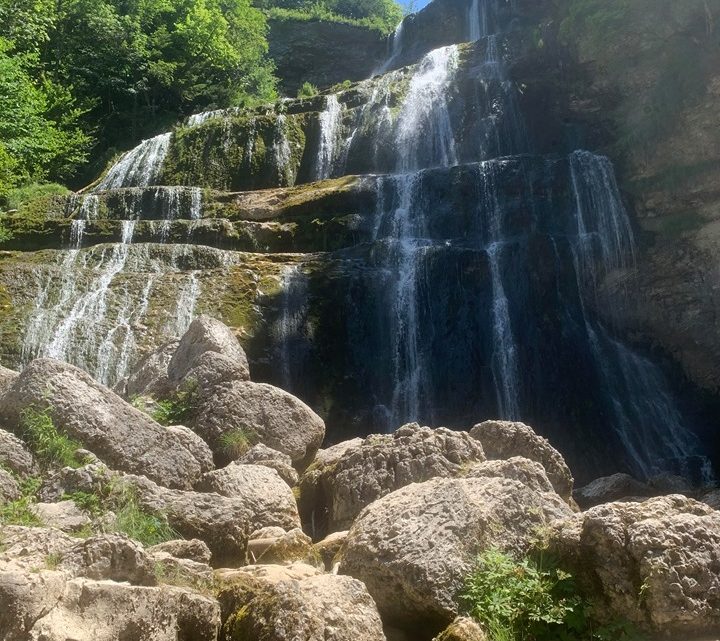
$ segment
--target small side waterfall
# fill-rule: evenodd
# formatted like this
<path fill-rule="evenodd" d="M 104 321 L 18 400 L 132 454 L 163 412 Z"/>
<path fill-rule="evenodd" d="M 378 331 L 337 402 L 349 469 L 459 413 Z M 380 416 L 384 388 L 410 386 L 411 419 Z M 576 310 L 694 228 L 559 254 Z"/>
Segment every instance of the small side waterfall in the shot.
<path fill-rule="evenodd" d="M 105 176 L 93 190 L 97 192 L 127 187 L 142 187 L 156 184 L 160 171 L 171 141 L 172 133 L 165 133 L 144 141 L 132 150 L 124 154 L 116 164 L 111 167 Z"/>
<path fill-rule="evenodd" d="M 58 268 L 60 283 L 55 279 L 55 270 L 50 270 L 41 284 L 24 338 L 22 355 L 25 362 L 40 355 L 67 361 L 82 367 L 102 383 L 113 385 L 125 375 L 135 359 L 138 346 L 137 333 L 142 330 L 150 311 L 151 299 L 160 280 L 173 273 L 183 272 L 181 264 L 190 260 L 193 246 L 186 244 L 167 245 L 162 254 L 151 255 L 150 246 L 133 243 L 138 221 L 147 215 L 159 221 L 158 242 L 169 243 L 172 220 L 182 219 L 198 220 L 202 215 L 202 191 L 198 188 L 168 187 L 126 189 L 114 192 L 90 194 L 69 199 L 68 211 L 74 215 L 71 226 L 70 249 L 66 251 Z M 165 330 L 168 338 L 182 335 L 192 321 L 201 291 L 197 270 L 191 270 L 175 292 L 171 307 L 175 311 Z M 100 197 L 112 199 L 121 230 L 120 243 L 82 249 L 84 229 L 100 217 Z M 142 273 L 142 283 L 136 279 Z"/>
<path fill-rule="evenodd" d="M 315 180 L 323 180 L 329 178 L 333 175 L 334 164 L 336 156 L 337 144 L 342 117 L 342 107 L 338 100 L 337 95 L 331 94 L 326 97 L 326 108 L 319 116 L 320 135 L 315 173 Z"/>

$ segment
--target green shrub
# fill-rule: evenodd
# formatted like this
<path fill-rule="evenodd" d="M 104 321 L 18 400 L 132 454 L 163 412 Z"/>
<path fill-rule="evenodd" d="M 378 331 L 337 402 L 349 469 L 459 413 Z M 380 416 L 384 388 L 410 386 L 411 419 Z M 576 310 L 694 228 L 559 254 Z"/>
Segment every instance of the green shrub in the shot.
<path fill-rule="evenodd" d="M 78 508 L 82 510 L 92 517 L 100 517 L 105 511 L 101 497 L 95 494 L 81 491 L 76 491 L 76 492 L 64 495 L 64 500 L 72 500 Z"/>
<path fill-rule="evenodd" d="M 15 501 L 5 503 L 0 506 L 0 522 L 4 525 L 14 525 L 31 527 L 36 526 L 43 526 L 41 519 L 31 510 L 32 506 L 35 502 L 32 497 L 22 497 Z"/>
<path fill-rule="evenodd" d="M 297 97 L 300 99 L 304 98 L 308 98 L 316 96 L 319 92 L 316 86 L 308 82 L 304 82 L 300 89 L 298 91 Z"/>
<path fill-rule="evenodd" d="M 46 466 L 79 467 L 83 464 L 75 454 L 76 450 L 82 448 L 82 444 L 71 439 L 56 428 L 47 410 L 40 411 L 34 407 L 28 407 L 21 413 L 21 425 L 28 443 L 39 460 Z"/>
<path fill-rule="evenodd" d="M 638 638 L 635 629 L 629 623 L 619 622 L 604 626 L 594 626 L 589 614 L 591 604 L 579 594 L 572 575 L 558 568 L 541 553 L 537 559 L 527 558 L 517 561 L 507 554 L 492 548 L 480 555 L 474 569 L 467 578 L 461 598 L 470 614 L 488 630 L 491 641 L 630 641 Z"/>
<path fill-rule="evenodd" d="M 257 437 L 253 431 L 245 427 L 231 429 L 223 434 L 219 439 L 220 448 L 223 454 L 233 459 L 237 459 L 248 451 L 253 445 L 257 441 Z"/>
<path fill-rule="evenodd" d="M 29 204 L 36 200 L 43 199 L 53 196 L 62 196 L 71 193 L 67 188 L 56 183 L 33 183 L 9 190 L 7 194 L 7 209 L 19 209 L 24 206 Z"/>
<path fill-rule="evenodd" d="M 165 426 L 182 424 L 191 415 L 195 408 L 197 387 L 195 384 L 190 384 L 183 389 L 176 392 L 167 399 L 158 400 L 150 412 L 150 416 L 157 422 Z M 134 404 L 136 404 L 141 401 L 136 400 Z"/>

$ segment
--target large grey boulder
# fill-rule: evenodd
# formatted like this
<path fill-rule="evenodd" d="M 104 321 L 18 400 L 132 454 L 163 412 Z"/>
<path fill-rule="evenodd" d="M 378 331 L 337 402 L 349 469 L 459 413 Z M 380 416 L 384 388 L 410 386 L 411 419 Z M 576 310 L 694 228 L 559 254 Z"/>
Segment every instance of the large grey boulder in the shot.
<path fill-rule="evenodd" d="M 202 315 L 195 319 L 181 339 L 168 365 L 167 371 L 169 380 L 176 383 L 187 377 L 191 370 L 202 365 L 199 359 L 208 352 L 216 353 L 227 359 L 227 366 L 233 364 L 237 366 L 235 372 L 245 380 L 249 380 L 249 367 L 246 355 L 235 335 L 228 327 L 221 322 L 208 316 Z"/>
<path fill-rule="evenodd" d="M 35 475 L 39 472 L 39 468 L 33 456 L 23 442 L 13 434 L 0 428 L 0 465 L 9 470 L 16 475 L 22 478 Z M 2 406 L 2 401 L 0 401 L 0 409 Z"/>
<path fill-rule="evenodd" d="M 164 397 L 171 393 L 173 388 L 168 379 L 167 368 L 180 342 L 176 340 L 167 343 L 149 354 L 141 360 L 130 375 L 117 390 L 126 398 L 132 399 L 138 396 L 149 396 L 159 398 Z"/>
<path fill-rule="evenodd" d="M 484 461 L 485 457 L 481 444 L 465 432 L 453 431 L 444 428 L 432 429 L 415 423 L 403 426 L 390 435 L 371 435 L 359 445 L 345 448 L 336 460 L 328 457 L 328 463 L 314 462 L 309 472 L 304 475 L 301 485 L 301 500 L 305 521 L 313 521 L 320 528 L 315 535 L 348 529 L 363 508 L 377 499 L 410 483 L 421 482 L 436 477 L 449 477 L 461 475 L 469 465 Z"/>
<path fill-rule="evenodd" d="M 19 486 L 17 482 L 13 476 L 5 470 L 0 468 L 0 506 L 4 502 L 11 502 L 20 498 L 21 494 Z"/>
<path fill-rule="evenodd" d="M 43 525 L 61 530 L 69 533 L 81 531 L 91 524 L 91 520 L 86 513 L 77 507 L 73 501 L 66 500 L 52 503 L 37 503 L 32 505 L 30 509 Z"/>
<path fill-rule="evenodd" d="M 254 529 L 274 526 L 291 529 L 300 527 L 300 519 L 296 502 L 291 489 L 280 477 L 275 470 L 265 466 L 231 463 L 227 467 L 205 474 L 196 488 L 202 492 L 212 492 L 241 501 L 253 516 Z"/>
<path fill-rule="evenodd" d="M 299 476 L 296 470 L 292 466 L 292 461 L 290 457 L 261 443 L 252 447 L 237 460 L 238 463 L 247 464 L 262 465 L 276 470 L 280 476 L 290 487 L 294 487 L 299 482 Z"/>
<path fill-rule="evenodd" d="M 601 621 L 624 619 L 634 623 L 652 634 L 680 638 L 717 634 L 720 630 L 720 512 L 680 494 L 649 499 L 641 503 L 630 502 L 605 504 L 559 522 L 552 527 L 550 539 L 552 550 L 565 568 L 573 572 L 579 587 L 597 603 L 594 614 Z"/>
<path fill-rule="evenodd" d="M 476 425 L 470 430 L 470 434 L 481 442 L 488 459 L 506 459 L 516 456 L 523 457 L 540 463 L 544 467 L 551 482 L 557 493 L 567 501 L 571 500 L 574 480 L 571 473 L 561 454 L 544 438 L 535 433 L 532 428 L 522 423 L 506 421 L 486 421 Z"/>
<path fill-rule="evenodd" d="M 555 520 L 572 515 L 569 506 L 557 495 L 537 492 L 519 481 L 501 477 L 481 478 L 439 478 L 406 486 L 370 504 L 358 517 L 349 532 L 342 556 L 340 571 L 364 581 L 379 607 L 385 622 L 400 628 L 422 630 L 427 635 L 439 632 L 452 621 L 458 612 L 457 595 L 478 554 L 494 546 L 518 554 L 525 554 L 541 528 Z"/>
<path fill-rule="evenodd" d="M 221 465 L 235 458 L 223 442 L 223 437 L 237 433 L 245 434 L 249 439 L 258 441 L 289 456 L 295 465 L 300 466 L 310 462 L 320 446 L 325 434 L 324 421 L 304 403 L 288 393 L 271 385 L 240 381 L 235 381 L 217 389 L 216 393 L 205 401 L 193 426 L 214 451 L 216 463 Z"/>
<path fill-rule="evenodd" d="M 18 373 L 14 371 L 4 367 L 0 365 L 0 397 L 4 392 L 5 390 L 9 388 L 12 383 L 18 375 Z"/>
<path fill-rule="evenodd" d="M 648 485 L 624 473 L 618 473 L 610 476 L 597 478 L 587 485 L 575 490 L 573 495 L 580 508 L 587 509 L 602 504 L 625 499 L 628 500 L 652 496 L 657 493 Z"/>
<path fill-rule="evenodd" d="M 184 445 L 181 439 L 126 402 L 109 389 L 99 384 L 79 368 L 49 359 L 38 359 L 27 366 L 4 396 L 0 411 L 6 424 L 20 428 L 22 410 L 29 407 L 46 408 L 57 428 L 80 442 L 114 469 L 146 475 L 166 487 L 191 488 L 203 472 L 203 466 Z"/>
<path fill-rule="evenodd" d="M 264 581 L 259 576 L 248 573 L 246 581 L 245 603 L 230 615 L 224 627 L 226 638 L 260 641 L 294 641 L 300 639 L 304 641 L 385 641 L 382 624 L 375 603 L 362 583 L 347 576 L 325 575 L 315 575 L 296 580 Z"/>
<path fill-rule="evenodd" d="M 499 477 L 519 481 L 531 489 L 541 494 L 546 494 L 549 502 L 557 501 L 557 495 L 548 477 L 544 467 L 538 462 L 518 456 L 503 460 L 495 460 L 487 461 L 470 466 L 463 475 L 467 478 L 486 478 Z"/>

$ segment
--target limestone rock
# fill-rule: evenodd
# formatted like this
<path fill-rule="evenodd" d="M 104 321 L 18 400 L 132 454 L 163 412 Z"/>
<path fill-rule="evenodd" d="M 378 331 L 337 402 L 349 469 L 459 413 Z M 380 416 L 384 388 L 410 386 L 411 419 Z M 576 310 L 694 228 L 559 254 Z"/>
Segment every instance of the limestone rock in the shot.
<path fill-rule="evenodd" d="M 325 428 L 323 420 L 300 400 L 278 388 L 269 385 L 242 381 L 236 381 L 221 388 L 205 402 L 194 425 L 195 429 L 208 443 L 213 450 L 217 463 L 229 462 L 232 458 L 222 442 L 222 437 L 237 431 L 256 437 L 259 442 L 290 456 L 295 465 L 304 465 L 313 458 L 324 438 Z"/>
<path fill-rule="evenodd" d="M 96 580 L 110 580 L 120 582 L 126 582 L 136 585 L 156 585 L 156 580 L 152 557 L 144 549 L 140 543 L 120 534 L 103 534 L 79 541 L 64 553 L 58 567 L 70 571 L 73 575 Z"/>
<path fill-rule="evenodd" d="M 573 495 L 578 504 L 581 508 L 586 509 L 602 504 L 625 499 L 652 496 L 655 492 L 646 484 L 641 482 L 625 473 L 618 473 L 613 475 L 596 479 L 587 485 L 576 490 Z"/>
<path fill-rule="evenodd" d="M 182 444 L 176 436 L 124 401 L 109 389 L 97 383 L 87 374 L 78 368 L 48 359 L 38 359 L 27 366 L 4 396 L 2 410 L 6 421 L 12 425 L 19 425 L 20 412 L 28 406 L 47 407 L 56 427 L 81 443 L 114 469 L 143 474 L 167 487 L 190 488 L 202 473 L 202 465 Z"/>
<path fill-rule="evenodd" d="M 260 443 L 251 448 L 237 460 L 238 463 L 247 464 L 261 465 L 275 469 L 284 481 L 291 487 L 297 485 L 299 478 L 297 471 L 292 466 L 292 461 L 289 456 Z"/>
<path fill-rule="evenodd" d="M 37 527 L 11 526 L 2 526 L 2 546 L 0 546 L 0 572 L 28 572 L 45 567 L 48 557 L 59 557 L 76 544 L 77 540 L 56 529 Z M 4 629 L 0 625 L 0 630 Z"/>
<path fill-rule="evenodd" d="M 200 465 L 203 473 L 209 472 L 215 468 L 213 460 L 212 452 L 207 444 L 200 436 L 190 429 L 182 425 L 168 426 L 166 430 L 175 436 L 178 442 L 189 451 Z"/>
<path fill-rule="evenodd" d="M 167 376 L 167 368 L 180 342 L 176 340 L 169 342 L 147 355 L 137 366 L 118 391 L 129 399 L 139 396 L 165 397 L 171 392 L 172 388 Z"/>
<path fill-rule="evenodd" d="M 153 587 L 144 587 L 105 581 L 94 581 L 80 578 L 68 581 L 56 602 L 33 623 L 30 632 L 30 638 L 48 641 L 66 641 L 71 638 L 75 641 L 116 641 L 120 639 L 141 639 L 145 641 L 180 641 L 187 638 L 196 641 L 216 641 L 220 626 L 219 606 L 215 600 L 192 591 L 169 586 Z"/>
<path fill-rule="evenodd" d="M 309 641 L 385 641 L 382 625 L 375 603 L 361 582 L 346 576 L 321 575 L 309 577 L 301 581 L 282 581 L 258 591 L 244 607 L 228 620 L 225 626 L 226 634 L 231 638 L 259 641 L 291 641 L 298 639 Z"/>
<path fill-rule="evenodd" d="M 286 531 L 278 527 L 267 527 L 252 533 L 248 543 L 248 562 L 254 564 L 284 564 L 296 562 L 306 562 L 312 565 L 318 563 L 319 559 L 315 558 L 311 539 L 299 528 Z"/>
<path fill-rule="evenodd" d="M 244 380 L 249 380 L 249 367 L 245 353 L 236 337 L 230 329 L 221 322 L 208 316 L 202 315 L 195 319 L 181 339 L 168 365 L 167 371 L 170 381 L 180 381 L 197 365 L 199 357 L 208 352 L 215 352 L 227 358 L 238 366 Z"/>
<path fill-rule="evenodd" d="M 195 358 L 192 366 L 187 372 L 178 387 L 197 391 L 198 395 L 207 395 L 212 393 L 217 386 L 239 380 L 250 380 L 246 362 L 241 362 L 230 356 L 210 351 L 202 354 Z"/>
<path fill-rule="evenodd" d="M 32 511 L 45 526 L 56 528 L 67 533 L 77 532 L 90 525 L 91 519 L 82 510 L 77 507 L 73 501 L 67 500 L 54 503 L 36 503 L 31 508 Z"/>
<path fill-rule="evenodd" d="M 314 548 L 316 552 L 322 560 L 327 571 L 332 571 L 337 561 L 338 556 L 347 538 L 348 531 L 335 532 L 329 535 L 322 540 L 315 544 Z"/>
<path fill-rule="evenodd" d="M 184 558 L 178 558 L 166 552 L 160 551 L 149 552 L 153 562 L 154 575 L 158 583 L 206 590 L 212 588 L 214 580 L 213 569 L 207 564 Z"/>
<path fill-rule="evenodd" d="M 8 469 L 20 477 L 25 477 L 34 475 L 38 473 L 39 469 L 33 456 L 22 441 L 10 432 L 0 429 L 0 465 Z"/>
<path fill-rule="evenodd" d="M 18 484 L 14 477 L 6 471 L 0 468 L 0 506 L 4 501 L 11 502 L 20 498 L 21 494 Z"/>
<path fill-rule="evenodd" d="M 0 365 L 0 395 L 2 395 L 6 389 L 10 387 L 12 383 L 18 375 L 18 373 L 14 371 L 4 367 Z"/>
<path fill-rule="evenodd" d="M 702 496 L 700 500 L 711 507 L 717 510 L 720 510 L 720 490 L 716 490 L 707 493 Z"/>
<path fill-rule="evenodd" d="M 234 499 L 243 504 L 252 516 L 252 529 L 274 526 L 290 529 L 301 526 L 296 502 L 292 491 L 275 470 L 264 466 L 232 463 L 227 467 L 205 474 L 197 486 L 200 491 L 212 492 Z"/>
<path fill-rule="evenodd" d="M 486 456 L 490 459 L 505 459 L 517 456 L 521 456 L 538 462 L 543 465 L 556 492 L 564 499 L 568 501 L 572 498 L 573 482 L 573 477 L 561 454 L 544 438 L 536 434 L 532 428 L 522 423 L 505 421 L 486 421 L 476 425 L 470 430 L 470 434 L 482 443 Z"/>
<path fill-rule="evenodd" d="M 439 632 L 453 620 L 459 610 L 455 598 L 478 554 L 494 546 L 518 554 L 525 553 L 538 530 L 555 519 L 572 515 L 571 509 L 557 496 L 548 502 L 548 493 L 539 493 L 518 481 L 500 477 L 485 478 L 438 478 L 404 487 L 370 504 L 359 516 L 351 528 L 343 551 L 340 572 L 362 580 L 379 606 L 385 622 L 396 626 Z"/>
<path fill-rule="evenodd" d="M 720 512 L 679 494 L 646 500 L 642 503 L 612 503 L 599 506 L 555 524 L 551 534 L 551 546 L 563 565 L 575 574 L 579 587 L 599 601 L 595 614 L 600 619 L 626 619 L 652 633 L 683 638 L 716 633 L 720 628 Z"/>
<path fill-rule="evenodd" d="M 149 548 L 148 551 L 152 554 L 163 552 L 179 559 L 186 559 L 194 561 L 197 563 L 209 564 L 211 557 L 211 552 L 207 545 L 200 539 L 192 539 L 188 540 L 182 539 L 178 539 L 158 544 Z"/>
<path fill-rule="evenodd" d="M 453 431 L 443 428 L 433 429 L 409 423 L 389 435 L 371 435 L 359 446 L 350 447 L 330 465 L 312 467 L 321 473 L 304 477 L 301 487 L 301 500 L 304 512 L 313 510 L 315 522 L 326 521 L 326 532 L 347 529 L 362 509 L 377 499 L 399 488 L 414 482 L 420 482 L 436 477 L 459 476 L 468 464 L 485 461 L 482 445 L 464 432 Z"/>
<path fill-rule="evenodd" d="M 457 617 L 443 632 L 434 639 L 434 641 L 487 641 L 488 637 L 482 627 L 475 621 L 468 617 Z"/>
<path fill-rule="evenodd" d="M 118 476 L 118 473 L 112 471 L 102 463 L 90 463 L 78 468 L 63 468 L 45 479 L 38 493 L 40 500 L 47 502 L 57 502 L 63 499 L 64 495 L 79 492 L 101 496 L 105 494 L 107 484 L 112 477 Z"/>
<path fill-rule="evenodd" d="M 539 463 L 523 457 L 518 456 L 503 460 L 492 460 L 473 465 L 463 474 L 467 478 L 485 478 L 500 477 L 518 481 L 540 494 L 547 494 L 548 501 L 552 502 L 557 499 L 557 495 L 548 477 L 544 467 Z"/>

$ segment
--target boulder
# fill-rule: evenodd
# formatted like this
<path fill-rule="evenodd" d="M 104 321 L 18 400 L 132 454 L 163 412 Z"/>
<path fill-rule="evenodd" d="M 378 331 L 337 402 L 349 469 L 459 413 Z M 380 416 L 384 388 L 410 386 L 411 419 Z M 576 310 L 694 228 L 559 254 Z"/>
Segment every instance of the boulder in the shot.
<path fill-rule="evenodd" d="M 200 436 L 190 429 L 182 425 L 168 426 L 167 431 L 174 435 L 179 443 L 188 450 L 199 464 L 203 473 L 209 472 L 215 468 L 213 458 L 212 452 L 207 444 Z"/>
<path fill-rule="evenodd" d="M 326 571 L 334 571 L 335 567 L 338 562 L 339 554 L 347 538 L 348 531 L 341 531 L 332 533 L 314 545 L 314 549 L 324 564 Z"/>
<path fill-rule="evenodd" d="M 246 354 L 232 331 L 221 322 L 208 316 L 202 315 L 195 319 L 181 339 L 167 367 L 167 373 L 171 382 L 178 382 L 185 378 L 192 369 L 200 365 L 198 359 L 208 352 L 214 352 L 228 359 L 229 363 L 234 363 L 243 380 L 249 380 L 249 368 Z"/>
<path fill-rule="evenodd" d="M 295 465 L 301 466 L 310 462 L 321 444 L 325 433 L 324 421 L 301 401 L 288 393 L 271 385 L 240 381 L 236 381 L 220 388 L 203 405 L 193 426 L 211 447 L 219 466 L 235 458 L 226 441 L 236 433 L 258 441 L 289 456 Z"/>
<path fill-rule="evenodd" d="M 284 581 L 266 585 L 251 594 L 252 598 L 229 618 L 224 627 L 226 638 L 259 641 L 294 641 L 298 639 L 309 641 L 385 641 L 382 624 L 375 603 L 361 582 L 346 576 L 320 575 L 308 577 L 300 581 Z"/>
<path fill-rule="evenodd" d="M 297 562 L 305 562 L 311 565 L 317 565 L 320 561 L 313 549 L 312 540 L 298 528 L 286 531 L 278 527 L 267 527 L 252 533 L 248 543 L 248 562 L 252 564 L 287 564 Z"/>
<path fill-rule="evenodd" d="M 0 468 L 0 505 L 4 502 L 13 502 L 21 497 L 20 489 L 17 482 L 13 476 L 2 468 Z"/>
<path fill-rule="evenodd" d="M 378 605 L 386 623 L 415 632 L 424 637 L 441 632 L 458 614 L 457 595 L 478 554 L 490 548 L 497 547 L 516 554 L 525 554 L 540 530 L 555 519 L 571 516 L 571 509 L 559 496 L 540 493 L 516 480 L 500 477 L 481 478 L 439 478 L 406 486 L 370 504 L 358 517 L 349 532 L 342 555 L 340 572 L 356 577 L 365 583 Z"/>
<path fill-rule="evenodd" d="M 96 382 L 79 368 L 49 359 L 38 359 L 27 366 L 4 396 L 1 411 L 6 422 L 19 428 L 21 412 L 28 407 L 47 408 L 57 428 L 83 444 L 112 468 L 142 474 L 167 487 L 190 488 L 202 473 L 203 466 L 175 435 L 124 401 L 112 391 Z"/>
<path fill-rule="evenodd" d="M 186 589 L 168 586 L 146 587 L 106 581 L 96 581 L 79 578 L 67 582 L 58 596 L 57 601 L 36 619 L 29 630 L 29 638 L 51 641 L 117 641 L 121 639 L 141 639 L 145 641 L 180 641 L 187 638 L 196 641 L 216 641 L 220 626 L 220 614 L 217 602 L 213 599 Z"/>
<path fill-rule="evenodd" d="M 188 590 L 164 586 L 152 588 L 156 581 L 154 560 L 138 543 L 120 535 L 103 535 L 79 541 L 53 529 L 8 526 L 3 528 L 0 552 L 0 633 L 5 641 L 40 639 L 48 641 L 116 641 L 120 639 L 141 639 L 149 641 L 177 641 L 185 639 L 216 641 L 220 626 L 220 611 L 217 601 Z"/>
<path fill-rule="evenodd" d="M 18 373 L 14 371 L 4 367 L 0 365 L 0 396 L 10 387 L 12 383 L 18 375 Z"/>
<path fill-rule="evenodd" d="M 188 540 L 182 539 L 178 539 L 161 543 L 147 549 L 151 554 L 164 553 L 168 554 L 178 559 L 186 559 L 194 561 L 197 563 L 208 564 L 211 558 L 211 552 L 207 545 L 200 539 L 192 539 Z"/>
<path fill-rule="evenodd" d="M 600 621 L 627 620 L 652 634 L 678 638 L 717 634 L 720 629 L 720 512 L 679 494 L 649 499 L 643 502 L 612 503 L 599 506 L 556 523 L 551 529 L 550 539 L 551 549 L 563 566 L 574 574 L 579 588 L 597 603 L 594 614 Z"/>
<path fill-rule="evenodd" d="M 247 464 L 262 465 L 276 470 L 282 479 L 291 487 L 297 486 L 299 480 L 299 476 L 296 470 L 292 466 L 292 460 L 288 455 L 268 447 L 260 443 L 250 448 L 247 452 L 237 459 L 237 463 Z"/>
<path fill-rule="evenodd" d="M 556 500 L 557 495 L 548 477 L 544 467 L 536 461 L 517 456 L 504 460 L 493 460 L 475 464 L 468 468 L 463 477 L 468 478 L 485 478 L 500 477 L 518 481 L 540 494 L 547 493 L 549 502 Z"/>
<path fill-rule="evenodd" d="M 605 503 L 641 497 L 650 497 L 656 493 L 646 484 L 641 482 L 626 473 L 618 473 L 613 475 L 596 479 L 587 485 L 574 491 L 573 495 L 580 508 L 587 509 Z"/>
<path fill-rule="evenodd" d="M 127 379 L 116 390 L 126 398 L 131 399 L 140 396 L 149 396 L 161 399 L 171 393 L 172 388 L 167 375 L 167 368 L 180 342 L 176 340 L 165 344 L 142 359 Z"/>
<path fill-rule="evenodd" d="M 35 475 L 39 472 L 38 466 L 33 456 L 22 441 L 14 435 L 7 431 L 0 429 L 0 465 L 18 476 L 22 478 Z"/>
<path fill-rule="evenodd" d="M 35 515 L 45 526 L 55 528 L 68 533 L 77 532 L 86 528 L 91 524 L 91 520 L 86 513 L 77 507 L 73 501 L 67 500 L 54 503 L 37 503 L 31 506 L 31 510 Z"/>
<path fill-rule="evenodd" d="M 415 423 L 401 427 L 390 435 L 373 435 L 366 438 L 361 445 L 350 447 L 329 464 L 313 464 L 314 473 L 304 476 L 301 486 L 301 503 L 306 522 L 312 514 L 317 534 L 348 529 L 363 508 L 382 496 L 411 483 L 424 481 L 436 477 L 450 477 L 460 475 L 468 465 L 486 460 L 481 444 L 465 432 L 452 431 L 444 428 L 432 429 Z"/>
<path fill-rule="evenodd" d="M 215 352 L 206 352 L 195 358 L 192 368 L 186 373 L 177 387 L 195 391 L 200 397 L 212 394 L 215 388 L 224 384 L 239 380 L 249 380 L 247 362 L 240 362 L 232 357 Z"/>
<path fill-rule="evenodd" d="M 212 589 L 214 582 L 213 569 L 207 564 L 184 558 L 178 558 L 166 552 L 155 551 L 150 553 L 153 561 L 154 574 L 158 583 L 165 585 L 173 585 L 192 588 L 206 591 Z"/>
<path fill-rule="evenodd" d="M 558 494 L 567 501 L 571 500 L 574 480 L 571 473 L 561 454 L 544 438 L 536 434 L 532 428 L 522 423 L 505 421 L 486 421 L 474 426 L 470 431 L 470 435 L 479 440 L 482 444 L 486 455 L 488 459 L 506 459 L 516 456 L 520 456 L 538 462 L 543 465 L 552 484 Z"/>
<path fill-rule="evenodd" d="M 264 466 L 232 463 L 227 467 L 205 474 L 197 486 L 198 490 L 204 492 L 212 492 L 234 499 L 243 504 L 252 516 L 252 530 L 275 525 L 289 530 L 300 526 L 300 520 L 296 501 L 290 487 L 283 481 L 275 470 Z"/>
<path fill-rule="evenodd" d="M 714 490 L 703 495 L 700 500 L 704 503 L 717 510 L 720 510 L 720 490 Z"/>
<path fill-rule="evenodd" d="M 475 621 L 468 617 L 457 617 L 443 632 L 434 639 L 434 641 L 488 641 L 488 637 L 482 627 Z"/>

